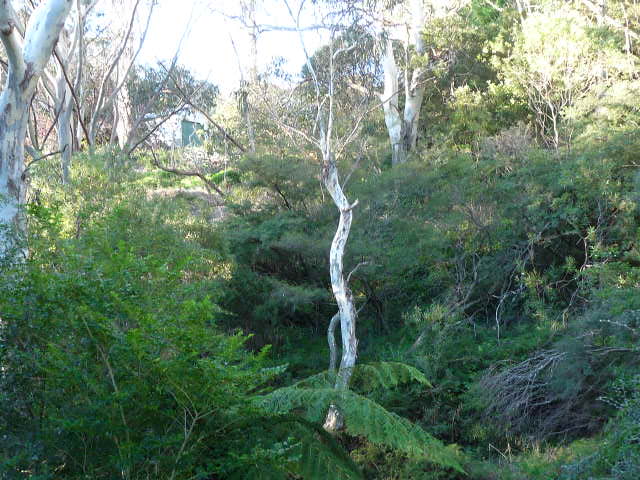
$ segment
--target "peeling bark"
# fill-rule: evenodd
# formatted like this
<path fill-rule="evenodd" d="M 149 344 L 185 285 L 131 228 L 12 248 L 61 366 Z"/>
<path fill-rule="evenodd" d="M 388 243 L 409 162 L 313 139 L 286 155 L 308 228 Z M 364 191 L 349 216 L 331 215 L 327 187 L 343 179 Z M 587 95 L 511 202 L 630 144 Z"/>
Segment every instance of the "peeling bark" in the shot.
<path fill-rule="evenodd" d="M 335 388 L 339 390 L 347 390 L 357 359 L 356 312 L 352 293 L 345 278 L 343 262 L 346 244 L 348 239 L 353 218 L 353 210 L 357 203 L 350 204 L 341 187 L 335 158 L 332 150 L 323 148 L 323 182 L 340 213 L 338 226 L 330 248 L 330 276 L 333 293 L 337 303 L 339 311 L 332 319 L 329 330 L 329 343 L 333 338 L 333 345 L 330 362 L 335 369 L 336 357 L 335 340 L 332 330 L 338 317 L 340 321 L 342 348 L 341 361 L 336 375 Z M 324 428 L 328 431 L 336 431 L 342 429 L 344 422 L 343 416 L 335 405 L 331 405 L 325 421 Z"/>
<path fill-rule="evenodd" d="M 399 93 L 399 73 L 394 54 L 392 41 L 387 32 L 383 40 L 385 47 L 382 52 L 381 62 L 384 74 L 384 91 L 381 97 L 385 120 L 392 150 L 392 166 L 406 162 L 408 153 L 416 147 L 419 119 L 425 90 L 424 77 L 426 72 L 424 67 L 416 66 L 410 74 L 406 71 L 404 111 L 400 112 L 398 99 Z M 411 0 L 410 4 L 411 12 L 411 26 L 406 48 L 413 47 L 417 55 L 423 55 L 425 50 L 422 33 L 425 21 L 424 0 Z"/>
<path fill-rule="evenodd" d="M 26 192 L 23 175 L 24 171 L 24 143 L 27 132 L 29 107 L 39 79 L 52 53 L 72 4 L 72 0 L 49 0 L 43 3 L 33 12 L 25 33 L 24 42 L 18 31 L 15 13 L 10 0 L 0 0 L 0 38 L 5 48 L 9 62 L 9 70 L 4 89 L 0 97 L 0 256 L 4 256 L 12 247 L 7 230 L 13 228 L 24 231 L 24 223 L 20 216 L 20 207 L 24 203 Z"/>
<path fill-rule="evenodd" d="M 335 373 L 337 365 L 337 356 L 338 358 L 337 346 L 335 336 L 335 330 L 339 320 L 340 320 L 340 315 L 338 311 L 332 318 L 329 325 L 327 333 L 327 338 L 330 350 L 329 373 Z"/>

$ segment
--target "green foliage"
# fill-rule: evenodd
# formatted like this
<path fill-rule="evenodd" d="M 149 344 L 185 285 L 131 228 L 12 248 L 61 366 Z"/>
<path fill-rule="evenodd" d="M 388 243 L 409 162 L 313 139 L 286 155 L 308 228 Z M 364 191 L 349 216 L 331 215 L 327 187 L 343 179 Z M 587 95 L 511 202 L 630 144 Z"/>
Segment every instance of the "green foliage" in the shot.
<path fill-rule="evenodd" d="M 180 65 L 165 65 L 159 62 L 157 66 L 139 66 L 133 70 L 128 80 L 128 88 L 133 108 L 134 118 L 138 115 L 151 115 L 155 118 L 162 118 L 177 110 L 184 112 L 193 112 L 192 107 L 182 105 L 185 99 L 202 109 L 210 112 L 216 105 L 219 91 L 218 87 L 208 82 L 197 81 L 189 69 Z"/>
<path fill-rule="evenodd" d="M 566 116 L 566 111 L 596 86 L 608 83 L 606 79 L 629 75 L 634 69 L 632 58 L 623 53 L 620 38 L 616 33 L 593 25 L 588 18 L 573 8 L 551 2 L 543 7 L 542 11 L 526 16 L 514 37 L 513 44 L 500 37 L 493 49 L 508 53 L 508 57 L 495 56 L 494 62 L 501 73 L 505 86 L 512 88 L 515 94 L 526 100 L 534 117 L 536 131 L 547 144 L 557 148 L 561 140 L 560 129 L 570 127 L 560 125 Z M 570 137 L 570 129 L 564 136 Z"/>
<path fill-rule="evenodd" d="M 360 469 L 334 437 L 316 423 L 306 421 L 295 415 L 289 422 L 284 422 L 290 433 L 301 440 L 292 453 L 299 458 L 293 472 L 307 479 L 328 479 L 337 478 L 347 480 L 359 480 L 363 478 Z M 260 469 L 255 474 L 260 475 Z"/>
<path fill-rule="evenodd" d="M 606 433 L 596 451 L 564 466 L 562 470 L 562 474 L 559 478 L 563 480 L 572 480 L 582 478 L 628 480 L 636 478 L 640 472 L 640 401 L 638 376 L 634 376 L 627 379 L 617 379 L 611 392 L 621 396 L 616 403 L 619 411 L 606 429 Z"/>
<path fill-rule="evenodd" d="M 265 352 L 250 355 L 243 347 L 247 336 L 223 334 L 215 324 L 222 311 L 210 299 L 217 294 L 224 260 L 220 253 L 184 239 L 184 233 L 168 224 L 170 217 L 143 201 L 135 204 L 112 197 L 109 205 L 85 204 L 79 215 L 86 219 L 76 238 L 63 235 L 65 220 L 56 206 L 34 205 L 31 209 L 32 257 L 14 273 L 4 271 L 0 303 L 5 325 L 1 354 L 3 406 L 0 422 L 5 433 L 0 449 L 4 459 L 1 471 L 9 478 L 22 478 L 18 471 L 49 478 L 112 478 L 124 471 L 130 479 L 157 476 L 188 478 L 199 472 L 232 472 L 247 467 L 229 455 L 252 450 L 235 424 L 265 417 L 250 403 L 250 393 L 280 372 L 264 365 Z M 217 459 L 215 463 L 206 462 L 205 458 Z"/>
<path fill-rule="evenodd" d="M 457 450 L 444 446 L 424 431 L 367 398 L 351 392 L 339 393 L 327 385 L 328 375 L 318 375 L 296 385 L 273 390 L 272 385 L 284 369 L 266 366 L 266 348 L 251 354 L 245 347 L 248 337 L 240 333 L 224 334 L 219 324 L 229 315 L 217 306 L 234 271 L 223 240 L 201 230 L 197 221 L 176 216 L 184 206 L 148 195 L 124 196 L 128 184 L 140 189 L 153 186 L 132 176 L 112 185 L 96 159 L 88 159 L 82 170 L 74 172 L 77 189 L 56 190 L 46 186 L 51 203 L 38 199 L 29 206 L 32 254 L 28 262 L 3 276 L 1 306 L 6 324 L 1 352 L 3 407 L 0 423 L 5 433 L 0 448 L 3 454 L 2 473 L 9 478 L 22 478 L 20 471 L 42 478 L 110 478 L 124 472 L 129 477 L 203 478 L 214 475 L 230 478 L 264 477 L 287 478 L 292 474 L 307 478 L 364 478 L 342 445 L 319 426 L 331 401 L 340 404 L 349 419 L 349 433 L 451 467 L 461 468 Z M 354 386 L 364 392 L 393 389 L 409 381 L 429 385 L 419 370 L 397 362 L 359 365 L 354 374 Z M 287 221 L 281 218 L 263 231 L 263 242 L 283 242 L 282 233 L 301 223 L 293 216 Z M 287 302 L 313 303 L 307 291 L 268 278 L 275 292 L 285 291 Z M 101 194 L 72 208 L 55 199 L 66 194 L 81 197 L 102 181 Z M 308 399 L 316 408 L 304 418 L 297 414 Z"/>
<path fill-rule="evenodd" d="M 424 386 L 431 387 L 431 385 L 422 372 L 413 366 L 404 363 L 396 362 L 376 362 L 372 363 L 357 364 L 353 369 L 350 385 L 351 388 L 364 394 L 369 393 L 377 389 L 386 390 L 397 388 L 400 385 L 415 382 Z M 335 372 L 326 371 L 308 377 L 295 383 L 292 387 L 303 388 L 329 388 L 335 381 Z"/>
<path fill-rule="evenodd" d="M 216 88 L 206 85 L 199 104 L 217 109 L 216 120 L 242 140 L 242 115 L 250 105 L 257 143 L 256 153 L 230 160 L 223 173 L 200 157 L 170 159 L 200 169 L 227 193 L 224 208 L 214 209 L 206 195 L 189 195 L 202 187 L 200 181 L 154 170 L 147 152 L 128 159 L 105 150 L 75 157 L 70 185 L 60 186 L 57 161 L 47 158 L 33 165 L 27 212 L 30 257 L 25 263 L 0 266 L 0 476 L 8 478 L 224 478 L 425 480 L 470 478 L 485 479 L 636 479 L 640 468 L 637 370 L 640 300 L 638 126 L 635 44 L 625 44 L 624 32 L 595 23 L 583 6 L 544 1 L 524 16 L 505 1 L 473 1 L 453 15 L 431 20 L 423 35 L 428 54 L 411 62 L 429 66 L 418 146 L 410 163 L 388 169 L 388 140 L 378 105 L 363 122 L 358 141 L 343 150 L 338 169 L 350 199 L 359 199 L 344 261 L 351 289 L 358 307 L 358 359 L 349 391 L 335 391 L 333 372 L 315 373 L 327 363 L 326 328 L 336 309 L 328 278 L 328 253 L 338 214 L 320 185 L 317 152 L 281 133 L 278 121 L 315 122 L 308 82 L 283 100 L 284 87 L 261 77 L 260 85 L 243 86 L 236 99 L 218 103 Z M 362 84 L 373 93 L 381 85 L 372 36 L 357 29 L 337 35 L 336 47 L 358 40 L 358 49 L 336 56 L 336 133 L 342 136 L 351 123 L 357 99 L 349 82 Z M 132 82 L 135 110 L 151 98 L 163 75 L 158 69 L 141 72 Z M 330 404 L 337 405 L 346 417 L 346 432 L 333 437 L 320 427 Z M 636 31 L 638 7 L 611 2 L 607 14 Z M 327 92 L 329 47 L 313 54 L 323 94 Z M 176 84 L 170 84 L 153 105 L 158 114 L 174 107 Z M 193 90 L 191 74 L 178 68 L 181 87 Z"/>
<path fill-rule="evenodd" d="M 437 465 L 462 471 L 460 453 L 452 446 L 445 446 L 418 426 L 387 410 L 375 402 L 350 390 L 336 390 L 330 387 L 308 386 L 328 380 L 326 374 L 292 386 L 279 389 L 263 398 L 262 407 L 282 414 L 302 409 L 308 421 L 321 422 L 326 414 L 327 405 L 336 405 L 346 418 L 346 432 L 353 436 L 362 436 L 372 443 L 385 445 L 416 458 L 424 458 Z M 417 380 L 423 383 L 427 381 L 419 371 L 412 367 L 396 363 L 382 363 L 374 365 L 359 366 L 354 373 L 356 384 L 361 383 L 365 389 L 399 384 L 407 380 Z M 372 377 L 363 381 L 362 376 Z"/>

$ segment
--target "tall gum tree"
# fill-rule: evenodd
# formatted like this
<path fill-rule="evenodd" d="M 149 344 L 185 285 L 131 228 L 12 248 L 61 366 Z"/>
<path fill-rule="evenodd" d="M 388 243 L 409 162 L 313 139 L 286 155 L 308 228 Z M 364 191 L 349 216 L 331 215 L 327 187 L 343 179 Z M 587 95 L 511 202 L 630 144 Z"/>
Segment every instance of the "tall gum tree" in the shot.
<path fill-rule="evenodd" d="M 442 17 L 457 9 L 458 5 L 449 0 L 407 0 L 400 3 L 392 10 L 379 12 L 378 26 L 375 30 L 375 35 L 379 37 L 381 43 L 380 54 L 380 63 L 383 69 L 384 91 L 378 94 L 383 108 L 385 122 L 391 145 L 393 166 L 406 162 L 408 153 L 414 150 L 417 142 L 420 117 L 427 81 L 429 65 L 426 57 L 428 53 L 423 37 L 423 31 L 430 18 Z M 394 49 L 394 40 L 399 40 L 403 43 L 405 55 L 405 64 L 401 71 L 398 66 Z M 399 97 L 404 89 L 404 106 L 401 111 Z"/>
<path fill-rule="evenodd" d="M 406 162 L 408 153 L 415 148 L 420 114 L 425 88 L 424 78 L 427 70 L 422 66 L 416 65 L 410 73 L 409 64 L 405 66 L 404 75 L 405 99 L 403 112 L 399 107 L 399 84 L 400 76 L 395 57 L 391 33 L 385 29 L 382 35 L 381 62 L 384 74 L 384 91 L 381 96 L 384 115 L 392 151 L 392 165 L 396 165 Z M 425 7 L 424 0 L 410 0 L 408 15 L 410 22 L 405 50 L 412 49 L 416 55 L 421 56 L 425 54 L 425 48 L 421 33 L 425 23 Z"/>
<path fill-rule="evenodd" d="M 296 23 L 296 29 L 305 54 L 306 63 L 315 93 L 315 124 L 310 133 L 306 134 L 299 130 L 295 130 L 318 149 L 321 159 L 322 169 L 321 179 L 339 213 L 338 225 L 331 244 L 329 255 L 329 265 L 331 286 L 338 310 L 329 323 L 328 330 L 328 338 L 330 350 L 330 368 L 335 374 L 335 382 L 334 386 L 336 390 L 347 390 L 356 364 L 358 342 L 356 332 L 357 314 L 353 294 L 349 286 L 350 274 L 345 274 L 344 265 L 344 257 L 353 219 L 353 212 L 359 201 L 349 202 L 344 190 L 345 180 L 341 181 L 337 163 L 337 159 L 344 150 L 355 138 L 359 130 L 361 118 L 353 122 L 353 126 L 345 136 L 339 137 L 337 133 L 335 95 L 335 72 L 334 63 L 337 58 L 352 51 L 355 44 L 334 50 L 336 29 L 332 26 L 329 44 L 329 68 L 328 91 L 323 93 L 317 73 L 310 56 L 306 48 L 300 25 L 300 9 L 297 15 L 293 13 L 288 1 L 284 0 L 291 17 Z M 336 431 L 343 428 L 345 420 L 341 411 L 336 405 L 330 405 L 324 425 L 325 430 Z M 337 347 L 334 335 L 338 323 L 340 327 L 342 352 L 337 366 Z"/>
<path fill-rule="evenodd" d="M 116 65 L 114 76 L 115 85 L 121 85 L 115 96 L 113 103 L 113 109 L 114 123 L 112 131 L 112 143 L 116 140 L 121 150 L 125 150 L 127 145 L 127 140 L 132 129 L 131 106 L 131 98 L 127 82 L 127 76 L 129 73 L 135 57 L 134 43 L 137 43 L 140 32 L 135 24 L 125 42 L 124 49 Z M 112 0 L 114 11 L 125 11 L 131 9 L 134 5 L 131 0 Z M 123 22 L 123 31 L 127 24 Z"/>
<path fill-rule="evenodd" d="M 20 205 L 24 203 L 26 192 L 23 176 L 24 170 L 24 144 L 27 131 L 29 106 L 39 80 L 51 56 L 74 0 L 47 0 L 40 4 L 31 15 L 24 37 L 20 35 L 16 13 L 10 0 L 0 0 L 0 38 L 6 51 L 9 67 L 4 89 L 0 95 L 0 257 L 10 248 L 8 229 L 14 227 L 22 228 L 20 217 Z"/>

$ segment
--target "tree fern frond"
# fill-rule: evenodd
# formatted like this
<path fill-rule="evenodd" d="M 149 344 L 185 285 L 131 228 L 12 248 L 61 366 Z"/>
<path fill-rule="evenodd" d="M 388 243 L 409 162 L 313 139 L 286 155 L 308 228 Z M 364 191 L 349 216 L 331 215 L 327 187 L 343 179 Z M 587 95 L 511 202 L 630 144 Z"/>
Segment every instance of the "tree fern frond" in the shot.
<path fill-rule="evenodd" d="M 361 364 L 355 366 L 351 382 L 351 387 L 355 390 L 361 392 L 369 392 L 375 389 L 380 388 L 390 389 L 409 382 L 417 382 L 430 387 L 431 385 L 422 372 L 413 366 L 398 362 L 375 362 L 377 363 Z M 294 384 L 293 387 L 314 388 L 323 388 L 333 386 L 336 377 L 335 372 L 325 371 L 306 378 Z"/>
<path fill-rule="evenodd" d="M 391 412 L 375 402 L 349 390 L 336 390 L 332 388 L 302 388 L 294 386 L 277 390 L 261 399 L 261 406 L 269 411 L 280 414 L 296 411 L 304 412 L 308 421 L 320 423 L 326 414 L 329 404 L 336 404 L 346 418 L 346 429 L 349 434 L 356 436 L 364 436 L 371 442 L 389 446 L 416 458 L 423 458 L 433 463 L 463 472 L 460 462 L 460 455 L 455 446 L 446 446 L 418 426 Z"/>
<path fill-rule="evenodd" d="M 300 475 L 307 480 L 363 480 L 363 476 L 356 464 L 335 439 L 318 424 L 304 420 L 299 417 L 289 416 L 283 421 L 289 424 L 291 434 L 300 440 L 298 447 L 299 459 L 296 463 L 298 468 L 293 473 Z"/>
<path fill-rule="evenodd" d="M 368 392 L 378 388 L 391 389 L 396 387 L 401 384 L 416 382 L 431 387 L 430 383 L 421 371 L 414 367 L 403 363 L 395 362 L 376 362 L 378 363 L 362 364 L 355 367 L 351 382 L 351 386 L 354 390 L 362 392 Z"/>
<path fill-rule="evenodd" d="M 330 388 L 334 385 L 336 378 L 336 373 L 328 370 L 323 371 L 305 378 L 293 384 L 292 387 L 303 388 Z"/>

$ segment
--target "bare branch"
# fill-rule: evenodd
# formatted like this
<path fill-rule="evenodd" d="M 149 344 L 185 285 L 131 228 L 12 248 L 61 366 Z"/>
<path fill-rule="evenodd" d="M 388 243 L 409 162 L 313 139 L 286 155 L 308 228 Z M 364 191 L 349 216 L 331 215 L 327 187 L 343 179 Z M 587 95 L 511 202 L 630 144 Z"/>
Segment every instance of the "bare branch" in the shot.
<path fill-rule="evenodd" d="M 246 153 L 246 148 L 241 144 L 232 136 L 217 122 L 211 117 L 207 111 L 195 104 L 188 94 L 180 87 L 176 78 L 173 78 L 175 87 L 182 101 L 202 114 L 221 134 L 243 153 Z M 163 67 L 169 76 L 170 74 L 163 65 Z"/>
<path fill-rule="evenodd" d="M 136 14 L 141 0 L 136 0 L 136 1 L 130 15 L 130 19 L 128 23 L 128 27 L 117 52 L 108 69 L 101 81 L 97 97 L 95 108 L 90 123 L 89 130 L 92 136 L 90 140 L 92 140 L 95 133 L 99 116 L 103 110 L 107 84 L 120 59 L 125 51 L 134 26 Z"/>
<path fill-rule="evenodd" d="M 22 175 L 22 179 L 24 180 L 28 174 L 29 171 L 32 166 L 36 163 L 52 156 L 60 154 L 64 152 L 68 146 L 69 145 L 65 145 L 65 147 L 61 150 L 60 150 L 53 152 L 48 153 L 37 158 L 34 158 L 26 167 L 23 171 Z M 30 153 L 33 157 L 33 154 L 38 152 L 30 152 Z"/>
<path fill-rule="evenodd" d="M 369 264 L 371 262 L 365 261 L 364 261 L 357 264 L 348 275 L 347 278 L 346 283 L 349 284 L 351 277 L 358 269 Z"/>
<path fill-rule="evenodd" d="M 210 196 L 212 195 L 211 190 L 215 190 L 218 195 L 224 200 L 225 194 L 218 187 L 215 183 L 210 181 L 203 173 L 196 171 L 190 171 L 167 167 L 162 165 L 161 164 L 155 152 L 152 148 L 151 151 L 153 158 L 153 164 L 161 170 L 181 176 L 187 176 L 196 177 L 200 179 L 204 183 Z"/>

